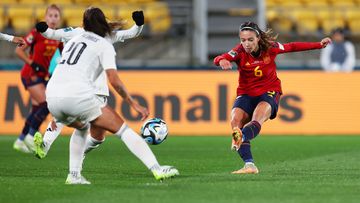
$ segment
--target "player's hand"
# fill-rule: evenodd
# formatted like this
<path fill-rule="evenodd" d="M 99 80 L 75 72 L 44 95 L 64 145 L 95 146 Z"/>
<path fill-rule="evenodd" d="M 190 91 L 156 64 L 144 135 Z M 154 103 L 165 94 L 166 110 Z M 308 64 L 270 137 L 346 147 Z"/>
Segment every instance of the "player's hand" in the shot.
<path fill-rule="evenodd" d="M 47 70 L 41 65 L 35 62 L 32 62 L 30 65 L 35 72 L 47 72 Z"/>
<path fill-rule="evenodd" d="M 25 42 L 23 38 L 21 37 L 17 37 L 15 36 L 12 41 L 14 43 L 15 43 L 20 47 L 24 46 L 25 44 Z"/>
<path fill-rule="evenodd" d="M 232 69 L 232 65 L 231 62 L 225 59 L 222 59 L 219 63 L 219 64 L 223 70 L 227 70 Z"/>
<path fill-rule="evenodd" d="M 38 32 L 42 33 L 46 31 L 48 28 L 48 26 L 46 22 L 40 22 L 36 24 L 35 27 L 37 31 Z"/>
<path fill-rule="evenodd" d="M 148 109 L 140 105 L 136 102 L 133 102 L 131 106 L 132 106 L 132 108 L 140 114 L 141 114 L 142 118 L 140 119 L 143 121 L 149 116 L 149 112 Z"/>
<path fill-rule="evenodd" d="M 324 48 L 329 44 L 332 43 L 332 40 L 328 37 L 325 38 L 320 41 L 321 46 Z"/>
<path fill-rule="evenodd" d="M 144 18 L 143 11 L 134 11 L 132 14 L 132 18 L 135 22 L 137 26 L 142 26 L 144 23 Z"/>

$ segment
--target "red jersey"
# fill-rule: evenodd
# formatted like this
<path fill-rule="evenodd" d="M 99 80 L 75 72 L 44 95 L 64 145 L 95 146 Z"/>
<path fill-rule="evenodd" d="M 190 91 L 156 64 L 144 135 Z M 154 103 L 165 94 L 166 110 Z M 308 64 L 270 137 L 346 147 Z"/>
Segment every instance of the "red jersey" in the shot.
<path fill-rule="evenodd" d="M 260 57 L 255 57 L 248 53 L 246 53 L 242 45 L 240 44 L 235 47 L 227 53 L 217 56 L 214 60 L 215 65 L 219 66 L 220 60 L 225 59 L 231 62 L 235 62 L 238 67 L 239 75 L 237 93 L 238 97 L 240 95 L 246 94 L 250 96 L 258 96 L 263 94 L 269 91 L 274 91 L 282 93 L 281 85 L 281 81 L 277 76 L 275 58 L 279 54 L 290 52 L 302 51 L 322 48 L 320 42 L 294 42 L 285 44 L 281 44 L 275 41 L 272 46 L 266 52 L 262 51 L 259 56 Z"/>
<path fill-rule="evenodd" d="M 29 47 L 30 45 L 30 51 L 29 55 L 30 59 L 31 59 L 38 64 L 39 64 L 48 70 L 49 65 L 52 58 L 55 52 L 58 47 L 62 50 L 63 44 L 57 40 L 53 40 L 47 39 L 34 29 L 24 38 L 24 40 Z M 29 64 L 25 64 L 22 69 L 21 72 L 21 76 L 25 78 L 28 78 L 35 75 L 44 78 L 49 75 L 48 73 L 40 72 L 35 72 Z"/>

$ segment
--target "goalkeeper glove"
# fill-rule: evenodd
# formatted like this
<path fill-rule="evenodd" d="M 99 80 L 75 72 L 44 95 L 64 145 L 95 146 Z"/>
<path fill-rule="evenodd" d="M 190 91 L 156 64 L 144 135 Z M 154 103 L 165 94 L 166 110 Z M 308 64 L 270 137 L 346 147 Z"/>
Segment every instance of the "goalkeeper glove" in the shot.
<path fill-rule="evenodd" d="M 38 23 L 37 23 L 35 27 L 36 27 L 37 32 L 43 33 L 44 32 L 48 29 L 48 24 L 47 26 L 46 22 L 40 22 Z"/>
<path fill-rule="evenodd" d="M 144 18 L 143 11 L 135 11 L 132 13 L 132 17 L 135 22 L 137 26 L 142 26 L 144 23 Z"/>

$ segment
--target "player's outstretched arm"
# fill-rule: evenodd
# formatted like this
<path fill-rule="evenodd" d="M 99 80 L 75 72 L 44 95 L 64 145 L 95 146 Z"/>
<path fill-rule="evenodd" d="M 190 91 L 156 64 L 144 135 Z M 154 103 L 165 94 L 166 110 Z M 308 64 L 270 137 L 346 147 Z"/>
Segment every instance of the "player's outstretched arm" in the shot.
<path fill-rule="evenodd" d="M 67 42 L 68 41 L 75 36 L 76 36 L 82 32 L 83 32 L 83 30 L 79 28 L 76 28 L 74 29 L 71 27 L 59 29 L 54 30 L 54 29 L 49 28 L 46 22 L 40 22 L 35 25 L 37 31 L 42 34 L 45 38 L 49 39 L 56 40 L 63 42 Z"/>
<path fill-rule="evenodd" d="M 291 52 L 308 51 L 306 50 L 320 49 L 324 48 L 329 44 L 331 43 L 331 39 L 327 37 L 318 42 L 292 42 L 284 44 L 278 43 L 277 44 L 277 51 L 279 54 L 284 53 Z"/>
<path fill-rule="evenodd" d="M 135 101 L 129 93 L 126 88 L 124 84 L 120 79 L 117 74 L 117 73 L 116 69 L 107 69 L 106 71 L 107 77 L 109 81 L 112 86 L 121 97 L 127 102 L 128 102 L 131 107 L 139 113 L 141 114 L 142 118 L 141 120 L 145 120 L 149 115 L 149 113 L 148 109 L 142 106 Z"/>
<path fill-rule="evenodd" d="M 6 34 L 0 33 L 0 40 L 5 40 L 11 42 L 12 42 L 12 41 L 14 37 L 14 36 Z"/>
<path fill-rule="evenodd" d="M 25 44 L 25 42 L 22 37 L 13 36 L 11 35 L 0 33 L 0 40 L 5 40 L 11 42 L 12 42 L 19 45 L 20 46 L 26 45 Z"/>
<path fill-rule="evenodd" d="M 329 44 L 332 43 L 332 40 L 328 37 L 325 38 L 320 41 L 320 43 L 323 49 L 324 48 Z"/>
<path fill-rule="evenodd" d="M 143 11 L 135 11 L 132 13 L 132 17 L 135 23 L 131 28 L 126 30 L 114 31 L 114 34 L 112 38 L 112 42 L 114 43 L 118 42 L 122 42 L 127 39 L 135 38 L 135 37 L 139 36 L 142 31 L 144 23 L 145 17 L 144 19 Z"/>
<path fill-rule="evenodd" d="M 25 45 L 25 42 L 23 38 L 21 37 L 14 36 L 14 39 L 13 37 L 12 42 L 16 44 L 21 47 Z"/>
<path fill-rule="evenodd" d="M 221 59 L 219 63 L 220 67 L 224 70 L 227 70 L 232 69 L 232 65 L 231 62 L 226 59 L 222 59 L 222 61 Z"/>
<path fill-rule="evenodd" d="M 214 61 L 213 61 L 216 66 L 220 66 L 223 70 L 227 70 L 232 69 L 232 65 L 231 62 L 235 62 L 239 60 L 240 60 L 240 56 L 239 51 L 240 53 L 240 46 L 242 45 L 236 45 L 236 46 L 229 51 L 229 52 L 221 54 L 214 58 Z"/>

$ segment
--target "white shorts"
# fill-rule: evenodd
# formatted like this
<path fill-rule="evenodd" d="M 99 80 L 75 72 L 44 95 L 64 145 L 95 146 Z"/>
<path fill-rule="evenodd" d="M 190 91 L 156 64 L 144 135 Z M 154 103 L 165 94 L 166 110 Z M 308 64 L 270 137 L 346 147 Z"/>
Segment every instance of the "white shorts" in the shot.
<path fill-rule="evenodd" d="M 78 121 L 85 124 L 90 122 L 94 120 L 102 114 L 101 108 L 105 107 L 107 105 L 107 101 L 105 96 L 93 95 L 95 96 L 85 98 L 75 97 L 55 97 L 47 98 L 47 102 L 48 108 L 50 112 L 57 122 L 60 122 L 66 125 L 68 125 L 76 121 Z"/>

